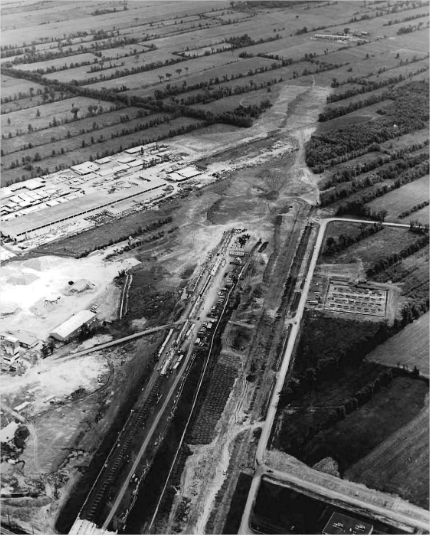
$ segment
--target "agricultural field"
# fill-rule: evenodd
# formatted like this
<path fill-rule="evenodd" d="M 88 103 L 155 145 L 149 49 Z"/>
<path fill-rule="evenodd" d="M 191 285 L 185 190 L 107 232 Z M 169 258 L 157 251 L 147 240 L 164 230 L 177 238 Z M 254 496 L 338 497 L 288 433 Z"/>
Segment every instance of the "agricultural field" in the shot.
<path fill-rule="evenodd" d="M 322 257 L 321 262 L 332 264 L 345 264 L 361 262 L 366 266 L 376 262 L 381 258 L 385 257 L 387 253 L 395 253 L 400 251 L 406 246 L 417 241 L 417 236 L 407 229 L 386 227 L 383 230 L 362 240 L 343 250 L 327 257 Z M 341 233 L 350 236 L 358 235 L 359 225 L 352 225 Z M 336 224 L 340 233 L 342 224 Z"/>
<path fill-rule="evenodd" d="M 28 252 L 14 243 L 18 255 L 63 257 L 63 264 L 100 259 L 112 274 L 97 313 L 104 322 L 100 332 L 118 336 L 185 318 L 197 286 L 226 230 L 247 228 L 257 246 L 226 310 L 235 317 L 218 325 L 196 409 L 187 421 L 208 348 L 185 346 L 194 359 L 189 378 L 173 387 L 178 372 L 157 377 L 155 349 L 165 335 L 157 334 L 100 356 L 107 385 L 82 384 L 93 397 L 72 408 L 62 408 L 34 424 L 41 441 L 43 507 L 17 509 L 26 532 L 67 532 L 81 507 L 77 505 L 139 396 L 146 396 L 146 380 L 164 381 L 163 395 L 171 396 L 165 406 L 151 389 L 151 422 L 139 429 L 143 436 L 156 421 L 142 481 L 135 475 L 125 497 L 133 499 L 136 532 L 164 532 L 161 526 L 182 527 L 185 533 L 237 532 L 255 465 L 255 453 L 285 343 L 299 332 L 279 404 L 271 447 L 292 455 L 311 466 L 331 458 L 340 476 L 364 483 L 427 506 L 424 452 L 428 451 L 424 421 L 428 395 L 428 360 L 426 365 L 429 249 L 424 227 L 382 228 L 381 221 L 428 223 L 429 206 L 423 206 L 400 218 L 428 195 L 428 5 L 422 0 L 399 2 L 232 2 L 228 0 L 157 2 L 120 1 L 22 2 L 4 1 L 1 8 L 2 159 L 1 168 L 5 194 L 20 200 L 15 184 L 84 162 L 98 160 L 133 147 L 143 158 L 125 157 L 145 181 L 144 168 L 152 180 L 181 180 L 173 187 L 164 182 L 151 203 L 133 204 L 142 197 L 124 200 L 109 213 L 90 215 L 91 229 L 64 239 L 54 230 L 54 240 Z M 341 273 L 349 289 L 365 280 L 372 292 L 388 298 L 376 315 L 332 312 L 320 304 L 298 308 L 319 219 L 333 215 L 375 220 L 375 225 L 339 221 L 329 225 L 316 273 L 325 288 L 340 288 L 330 279 Z M 91 199 L 80 198 L 69 205 L 49 204 L 52 216 L 101 201 L 120 199 L 130 183 L 119 178 L 123 169 Z M 294 519 L 309 532 L 329 514 L 326 504 L 317 506 L 307 521 L 300 510 Z M 1 217 L 12 220 L 15 207 L 30 203 L 26 221 L 48 221 L 49 215 L 31 214 L 36 201 L 14 200 Z M 37 473 L 37 436 L 33 428 L 23 457 Z M 126 532 L 127 513 L 119 507 L 108 531 Z M 242 268 L 233 256 L 222 265 L 232 285 Z M 182 182 L 182 165 L 195 167 L 199 177 Z M 186 420 L 188 445 L 174 459 Z M 109 509 L 120 484 L 118 478 L 103 501 Z M 312 507 L 311 501 L 290 494 L 291 503 Z M 72 186 L 84 190 L 85 174 L 74 181 Z M 149 157 L 161 149 L 167 162 Z M 153 526 L 148 523 L 155 507 L 159 512 Z M 8 463 L 7 474 L 18 474 L 18 468 Z M 169 147 L 148 146 L 167 139 Z M 49 448 L 49 429 L 56 433 Z M 22 258 L 7 259 L 11 267 Z M 405 472 L 404 482 L 393 470 Z M 134 266 L 125 278 L 127 262 Z M 79 373 L 72 382 L 79 389 Z M 99 382 L 97 370 L 90 377 Z"/>
<path fill-rule="evenodd" d="M 22 48 L 8 50 L 2 65 L 12 67 L 3 78 L 7 96 L 12 98 L 32 87 L 35 97 L 20 99 L 3 107 L 2 128 L 5 138 L 20 131 L 21 150 L 18 156 L 4 160 L 2 172 L 7 182 L 29 178 L 59 165 L 52 152 L 76 153 L 66 161 L 82 161 L 91 154 L 83 147 L 89 143 L 84 136 L 88 128 L 74 124 L 79 130 L 70 148 L 67 139 L 59 142 L 52 119 L 75 119 L 64 107 L 73 105 L 81 109 L 75 118 L 82 119 L 83 109 L 93 105 L 112 111 L 112 100 L 117 110 L 119 104 L 110 95 L 107 103 L 105 90 L 119 92 L 125 116 L 136 111 L 129 99 L 153 97 L 154 90 L 165 91 L 168 85 L 190 86 L 219 78 L 219 87 L 250 86 L 255 95 L 246 95 L 257 104 L 264 91 L 252 86 L 275 78 L 304 86 L 313 83 L 312 72 L 318 85 L 329 86 L 342 70 L 356 77 L 376 75 L 376 64 L 383 62 L 387 72 L 401 68 L 402 62 L 410 69 L 426 61 L 416 61 L 426 53 L 407 45 L 418 34 L 424 48 L 423 31 L 401 36 L 396 35 L 396 24 L 386 25 L 399 18 L 399 13 L 387 10 L 384 19 L 375 16 L 375 7 L 362 10 L 371 43 L 358 47 L 353 43 L 346 47 L 332 42 L 323 43 L 313 38 L 312 29 L 324 32 L 325 26 L 331 32 L 342 31 L 346 23 L 352 31 L 364 29 L 356 7 L 345 4 L 342 14 L 343 20 L 333 25 L 335 8 L 331 6 L 295 5 L 292 11 L 275 9 L 237 9 L 226 3 L 215 3 L 209 6 L 187 2 L 170 11 L 165 4 L 156 8 L 133 3 L 127 6 L 112 4 L 93 6 L 86 3 L 75 7 L 56 5 L 49 13 L 41 7 L 19 11 L 26 31 L 26 46 L 31 43 L 33 57 L 31 61 L 22 57 Z M 6 9 L 3 22 L 4 42 L 9 46 L 24 46 L 24 42 L 16 42 L 14 28 L 18 16 Z M 126 136 L 124 128 L 117 122 L 117 127 L 97 135 L 97 142 L 102 144 L 100 153 L 119 149 L 119 143 L 105 141 L 112 135 Z M 216 113 L 230 112 L 242 103 L 241 99 L 226 97 L 215 104 Z M 251 76 L 252 70 L 273 65 L 275 55 L 288 59 L 293 64 Z M 218 52 L 215 47 L 246 34 L 251 39 L 228 51 Z M 32 149 L 41 144 L 37 132 L 46 127 L 43 133 L 44 141 L 57 140 L 49 155 Z M 355 113 L 345 119 L 358 124 L 376 118 L 375 112 L 369 109 L 362 113 Z M 72 88 L 71 82 L 78 85 L 80 94 L 98 102 L 58 92 L 58 82 L 65 89 Z M 15 70 L 31 77 L 38 71 L 42 72 L 43 85 L 36 80 L 14 79 L 9 75 Z M 79 33 L 70 33 L 65 24 L 68 16 L 80 21 Z M 167 135 L 169 129 L 159 127 L 153 132 L 150 127 L 147 139 Z M 199 97 L 199 90 L 179 94 L 178 100 Z M 34 120 L 30 122 L 27 115 L 20 115 L 28 108 L 35 112 Z M 414 15 L 424 14 L 427 9 L 423 6 L 414 7 Z M 403 50 L 397 55 L 395 41 L 401 37 Z M 42 100 L 37 92 L 48 90 L 50 97 Z M 346 121 L 338 118 L 329 128 L 337 127 Z M 244 76 L 228 82 L 223 78 L 240 74 Z M 209 108 L 204 103 L 196 107 L 206 113 Z M 43 41 L 43 32 L 48 32 L 51 40 Z M 189 58 L 177 55 L 188 49 Z M 115 119 L 106 117 L 106 124 L 114 124 Z M 198 57 L 203 48 L 208 55 Z M 83 148 L 81 159 L 78 154 L 79 146 Z M 173 104 L 167 97 L 163 104 Z M 316 53 L 317 57 L 310 60 L 309 56 Z M 6 146 L 4 156 L 11 151 Z M 382 30 L 387 38 L 380 38 Z"/>
<path fill-rule="evenodd" d="M 389 339 L 367 355 L 366 360 L 387 366 L 404 366 L 411 370 L 416 366 L 424 377 L 429 377 L 429 357 L 428 353 L 429 345 L 429 314 L 428 312 L 422 316 L 393 337 Z"/>
<path fill-rule="evenodd" d="M 238 374 L 238 369 L 240 365 L 240 358 L 235 358 L 229 355 L 221 355 L 212 374 L 207 392 L 191 431 L 190 444 L 208 444 L 216 437 L 216 427 L 232 390 Z"/>
<path fill-rule="evenodd" d="M 401 214 L 419 204 L 429 198 L 429 176 L 424 176 L 375 200 L 368 204 L 371 210 L 387 210 L 386 221 L 392 221 L 398 220 Z M 411 220 L 423 223 L 429 223 L 428 217 L 426 221 L 424 216 L 428 215 L 428 208 L 420 212 L 414 212 L 400 220 L 407 223 Z"/>
<path fill-rule="evenodd" d="M 400 495 L 403 498 L 426 509 L 429 505 L 428 489 L 429 485 L 429 431 L 428 427 L 429 417 L 429 411 L 428 406 L 421 410 L 417 416 L 407 424 L 391 435 L 369 454 L 346 471 L 344 478 L 361 483 L 381 491 Z"/>

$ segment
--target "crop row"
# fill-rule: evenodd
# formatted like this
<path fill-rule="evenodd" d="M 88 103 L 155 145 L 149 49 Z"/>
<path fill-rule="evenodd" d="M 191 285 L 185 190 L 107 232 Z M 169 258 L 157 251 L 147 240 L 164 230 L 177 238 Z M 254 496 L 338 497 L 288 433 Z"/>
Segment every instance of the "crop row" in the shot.
<path fill-rule="evenodd" d="M 215 428 L 222 414 L 237 376 L 237 371 L 235 368 L 217 363 L 211 378 L 211 382 L 206 394 L 205 398 L 191 432 L 191 443 L 198 444 L 206 444 L 211 442 L 215 436 Z"/>

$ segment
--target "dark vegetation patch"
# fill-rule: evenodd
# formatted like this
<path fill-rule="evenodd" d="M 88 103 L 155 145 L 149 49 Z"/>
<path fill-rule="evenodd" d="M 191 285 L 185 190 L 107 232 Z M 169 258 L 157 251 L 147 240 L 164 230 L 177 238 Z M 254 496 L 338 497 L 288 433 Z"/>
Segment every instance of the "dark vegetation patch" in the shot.
<path fill-rule="evenodd" d="M 326 457 L 331 457 L 339 463 L 339 469 L 341 473 L 369 453 L 391 435 L 412 420 L 424 406 L 425 399 L 428 394 L 428 384 L 421 380 L 401 376 L 396 378 L 375 395 L 358 410 L 352 412 L 332 427 L 319 433 L 303 446 L 299 457 L 311 466 Z"/>
<path fill-rule="evenodd" d="M 142 483 L 136 502 L 128 517 L 124 533 L 141 533 L 146 523 L 151 519 L 167 477 L 191 408 L 195 390 L 197 386 L 202 369 L 204 359 L 203 352 L 197 355 L 191 368 L 182 393 L 180 402 L 165 437 L 156 454 L 147 475 Z M 177 465 L 172 473 L 172 485 L 179 484 L 181 475 L 186 459 L 190 453 L 188 447 L 184 445 L 177 461 Z M 175 493 L 175 491 L 170 484 L 159 510 L 159 515 L 161 519 L 168 515 Z M 179 465 L 180 469 L 176 469 Z"/>
<path fill-rule="evenodd" d="M 283 486 L 273 484 L 263 478 L 258 492 L 254 509 L 251 518 L 251 527 L 258 533 L 309 534 L 322 533 L 325 525 L 328 521 L 332 513 L 336 512 L 349 515 L 349 512 Z M 357 514 L 354 512 L 353 517 L 359 521 L 370 523 L 374 525 L 375 533 L 401 533 L 400 529 L 391 527 Z"/>
<path fill-rule="evenodd" d="M 429 85 L 424 81 L 416 81 L 395 88 L 391 93 L 392 104 L 382 109 L 383 114 L 381 118 L 361 125 L 354 125 L 322 134 L 317 133 L 313 135 L 306 148 L 306 163 L 317 172 L 323 171 L 325 167 L 332 166 L 367 152 L 369 146 L 373 143 L 380 143 L 423 128 L 427 125 L 429 113 Z"/>
<path fill-rule="evenodd" d="M 229 534 L 238 533 L 248 495 L 252 481 L 252 476 L 244 473 L 240 473 L 230 505 L 222 533 L 227 535 Z"/>
<path fill-rule="evenodd" d="M 176 209 L 177 205 L 169 205 L 168 209 L 157 211 L 144 211 L 138 212 L 112 222 L 101 225 L 77 235 L 40 246 L 29 253 L 29 257 L 44 255 L 51 255 L 70 256 L 77 257 L 85 255 L 85 253 L 108 246 L 137 233 L 143 232 L 145 228 L 171 216 L 172 212 Z"/>
<path fill-rule="evenodd" d="M 152 320 L 162 324 L 167 321 L 174 309 L 177 299 L 177 293 L 170 291 L 163 291 L 159 289 L 159 284 L 164 280 L 165 274 L 161 267 L 154 265 L 149 269 L 139 268 L 133 271 L 133 278 L 131 287 L 129 293 L 128 315 L 132 318 L 137 318 L 144 317 L 150 321 Z"/>
<path fill-rule="evenodd" d="M 362 361 L 370 351 L 400 330 L 413 319 L 408 308 L 403 308 L 401 319 L 396 319 L 392 328 L 384 322 L 379 323 L 333 317 L 312 312 L 306 312 L 302 333 L 295 353 L 293 370 L 288 376 L 279 400 L 279 416 L 281 423 L 273 441 L 274 447 L 295 456 L 312 466 L 326 457 L 332 457 L 338 462 L 340 474 L 357 460 L 356 456 L 362 451 L 364 455 L 388 436 L 415 416 L 423 405 L 425 396 L 428 391 L 428 384 L 418 379 L 418 370 L 408 371 L 398 368 L 394 369 Z M 410 386 L 409 394 L 411 401 L 408 407 L 401 407 L 405 402 L 399 385 L 405 384 L 405 378 Z M 357 421 L 356 436 L 348 437 L 348 425 L 342 423 L 350 419 L 352 414 Z M 371 420 L 372 411 L 382 412 L 387 420 L 386 427 L 381 427 L 378 417 Z M 360 448 L 347 450 L 352 439 L 361 444 Z M 336 437 L 339 438 L 338 427 L 346 438 L 338 439 L 339 447 L 335 449 Z M 396 424 L 396 410 L 400 411 L 398 427 L 393 428 Z M 380 430 L 372 434 L 372 424 Z M 358 440 L 359 427 L 363 436 Z M 391 403 L 384 403 L 387 398 Z"/>

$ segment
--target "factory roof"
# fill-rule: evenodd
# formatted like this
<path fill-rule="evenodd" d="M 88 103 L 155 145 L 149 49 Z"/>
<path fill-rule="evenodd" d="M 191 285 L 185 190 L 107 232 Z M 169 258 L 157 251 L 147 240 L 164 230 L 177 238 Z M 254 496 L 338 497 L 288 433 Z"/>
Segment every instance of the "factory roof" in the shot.
<path fill-rule="evenodd" d="M 49 334 L 56 335 L 60 338 L 65 339 L 69 336 L 75 332 L 83 325 L 94 318 L 96 314 L 88 310 L 82 310 L 80 311 L 58 326 Z"/>
<path fill-rule="evenodd" d="M 74 166 L 71 167 L 72 170 L 80 175 L 85 175 L 93 171 L 99 170 L 99 166 L 92 162 L 88 161 L 81 164 Z"/>
<path fill-rule="evenodd" d="M 179 174 L 186 178 L 191 178 L 193 177 L 201 174 L 201 172 L 191 166 L 189 166 L 178 171 Z"/>
<path fill-rule="evenodd" d="M 140 146 L 135 147 L 125 150 L 125 152 L 129 154 L 133 154 L 137 152 L 140 152 L 144 147 L 140 145 Z"/>
<path fill-rule="evenodd" d="M 13 195 L 13 191 L 11 188 L 7 187 L 4 187 L 0 189 L 0 199 L 5 199 L 12 196 Z"/>
<path fill-rule="evenodd" d="M 32 190 L 40 188 L 46 183 L 39 178 L 34 178 L 25 181 L 24 186 L 27 190 Z"/>
<path fill-rule="evenodd" d="M 165 185 L 164 181 L 154 178 L 143 190 L 142 185 L 126 191 L 120 191 L 110 194 L 108 198 L 102 193 L 97 193 L 82 195 L 77 198 L 71 199 L 72 195 L 69 196 L 70 201 L 66 204 L 61 204 L 44 209 L 32 214 L 13 219 L 4 223 L 1 230 L 4 235 L 9 235 L 18 236 L 26 232 L 30 232 L 46 225 L 54 224 L 68 218 L 71 218 L 81 214 L 107 206 L 117 201 L 123 200 L 127 198 Z"/>

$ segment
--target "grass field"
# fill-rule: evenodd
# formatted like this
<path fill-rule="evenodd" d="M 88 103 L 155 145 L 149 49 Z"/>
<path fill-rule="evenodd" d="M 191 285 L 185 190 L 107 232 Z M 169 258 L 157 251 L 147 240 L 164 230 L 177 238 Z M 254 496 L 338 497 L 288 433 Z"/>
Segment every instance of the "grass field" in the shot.
<path fill-rule="evenodd" d="M 385 195 L 374 200 L 368 204 L 371 209 L 377 211 L 384 209 L 388 212 L 386 221 L 397 220 L 400 214 L 405 211 L 422 202 L 429 197 L 429 176 L 424 176 L 416 180 L 397 189 L 390 192 Z M 423 222 L 429 222 L 424 220 L 426 213 L 428 214 L 428 206 L 427 211 L 423 210 L 422 214 L 416 213 L 412 213 L 401 221 L 406 223 L 411 220 L 419 220 Z"/>
<path fill-rule="evenodd" d="M 38 89 L 43 90 L 43 86 L 30 81 L 19 79 L 14 78 L 1 74 L 1 94 L 2 98 L 10 97 L 21 92 L 25 93 L 29 93 L 30 87 L 34 87 L 35 93 Z"/>
<path fill-rule="evenodd" d="M 381 231 L 360 241 L 347 248 L 324 259 L 324 263 L 337 264 L 345 264 L 358 262 L 362 262 L 366 264 L 377 262 L 381 258 L 387 256 L 388 252 L 393 253 L 398 252 L 409 244 L 414 242 L 418 237 L 407 229 L 386 227 Z M 347 234 L 352 231 L 355 234 L 357 226 L 355 226 L 342 233 Z"/>
<path fill-rule="evenodd" d="M 10 131 L 14 136 L 17 129 L 21 129 L 23 132 L 27 132 L 28 124 L 32 125 L 33 129 L 47 128 L 55 117 L 60 124 L 62 119 L 73 120 L 73 115 L 71 111 L 72 105 L 80 110 L 78 117 L 82 114 L 88 114 L 88 106 L 101 106 L 105 111 L 110 109 L 113 105 L 104 101 L 99 104 L 97 100 L 84 97 L 75 97 L 64 101 L 60 101 L 47 104 L 40 106 L 40 116 L 36 117 L 36 108 L 32 114 L 26 110 L 18 111 L 8 114 L 1 115 L 1 125 L 2 133 L 7 137 Z M 10 119 L 10 125 L 8 122 Z"/>
<path fill-rule="evenodd" d="M 198 124 L 201 122 L 194 119 L 181 117 L 172 121 L 169 123 L 161 124 L 150 129 L 135 133 L 134 132 L 114 139 L 106 138 L 99 142 L 100 131 L 95 132 L 95 144 L 82 148 L 80 144 L 83 136 L 87 142 L 91 139 L 91 134 L 74 138 L 71 140 L 66 139 L 58 143 L 57 148 L 65 147 L 65 153 L 61 154 L 57 151 L 55 156 L 47 158 L 40 163 L 42 168 L 48 167 L 51 173 L 54 171 L 56 166 L 62 165 L 65 169 L 79 162 L 87 161 L 92 157 L 95 159 L 101 158 L 103 154 L 107 152 L 113 154 L 121 151 L 128 147 L 148 143 L 150 139 L 159 136 L 167 136 L 171 129 L 192 124 Z M 5 184 L 10 183 L 18 179 L 27 174 L 22 166 L 3 172 L 3 179 Z M 36 148 L 30 150 L 31 153 L 42 152 Z M 56 144 L 48 145 L 50 152 Z M 118 127 L 110 127 L 114 132 L 118 131 Z M 20 152 L 14 156 L 22 157 L 24 153 Z M 146 122 L 143 119 L 139 122 Z"/>
<path fill-rule="evenodd" d="M 429 483 L 429 410 L 428 405 L 411 421 L 390 436 L 369 454 L 351 467 L 345 474 L 345 478 L 355 481 L 384 492 L 394 493 L 409 501 L 426 509 L 429 505 L 429 497 L 428 493 Z"/>
<path fill-rule="evenodd" d="M 306 444 L 302 455 L 313 463 L 327 456 L 334 458 L 339 464 L 341 470 L 350 467 L 367 455 L 394 433 L 407 424 L 421 412 L 428 394 L 428 386 L 424 381 L 403 377 L 397 377 L 382 391 L 375 394 L 371 400 L 326 431 L 322 431 Z"/>
<path fill-rule="evenodd" d="M 371 352 L 367 357 L 368 361 L 394 367 L 402 364 L 411 370 L 416 366 L 424 376 L 429 377 L 429 323 L 430 315 L 427 313 L 381 345 Z"/>

